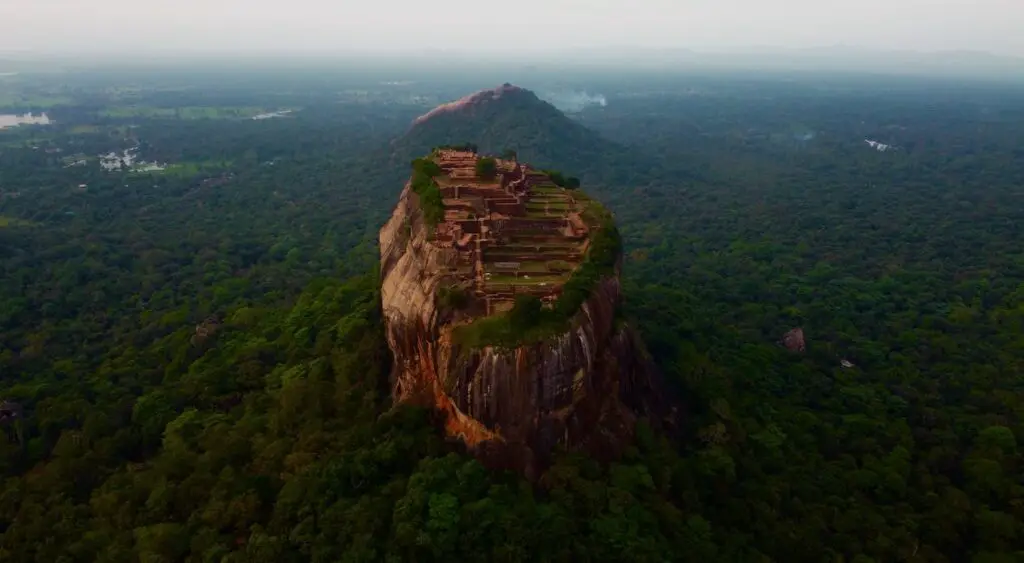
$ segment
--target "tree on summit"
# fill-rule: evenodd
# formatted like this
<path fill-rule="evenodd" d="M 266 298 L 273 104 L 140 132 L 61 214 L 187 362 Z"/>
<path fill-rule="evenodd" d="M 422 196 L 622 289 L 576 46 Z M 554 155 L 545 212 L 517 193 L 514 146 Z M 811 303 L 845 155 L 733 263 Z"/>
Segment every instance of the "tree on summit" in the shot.
<path fill-rule="evenodd" d="M 475 166 L 476 174 L 482 179 L 487 180 L 491 180 L 495 178 L 497 174 L 497 164 L 494 158 L 487 157 L 478 159 Z"/>

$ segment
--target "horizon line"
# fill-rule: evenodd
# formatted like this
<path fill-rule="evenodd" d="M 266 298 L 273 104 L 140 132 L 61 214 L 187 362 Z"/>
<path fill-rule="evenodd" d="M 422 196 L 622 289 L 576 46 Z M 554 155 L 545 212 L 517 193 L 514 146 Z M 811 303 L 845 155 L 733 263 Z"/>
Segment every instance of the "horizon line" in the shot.
<path fill-rule="evenodd" d="M 124 47 L 76 48 L 72 47 L 52 49 L 24 48 L 0 48 L 0 57 L 16 56 L 67 57 L 76 58 L 98 56 L 124 59 L 151 56 L 186 56 L 205 55 L 228 56 L 317 56 L 321 57 L 378 56 L 413 58 L 442 54 L 477 58 L 496 57 L 543 57 L 593 53 L 642 53 L 687 54 L 698 56 L 735 55 L 763 55 L 767 52 L 799 54 L 830 52 L 843 52 L 851 54 L 877 55 L 890 54 L 936 56 L 951 55 L 970 55 L 1012 60 L 1024 62 L 1024 54 L 1014 54 L 981 49 L 931 49 L 885 48 L 836 43 L 811 46 L 788 46 L 765 44 L 738 45 L 729 47 L 657 46 L 626 44 L 576 46 L 536 49 L 490 49 L 450 47 L 435 47 L 422 49 L 367 47 L 356 46 L 312 48 L 290 47 L 257 47 L 240 49 L 228 47 L 162 47 L 134 48 L 126 54 Z"/>

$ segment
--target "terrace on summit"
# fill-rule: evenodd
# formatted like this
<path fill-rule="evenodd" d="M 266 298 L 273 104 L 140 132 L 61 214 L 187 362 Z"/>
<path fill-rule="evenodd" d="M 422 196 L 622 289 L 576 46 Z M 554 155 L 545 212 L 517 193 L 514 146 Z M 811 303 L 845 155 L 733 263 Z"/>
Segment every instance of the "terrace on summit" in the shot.
<path fill-rule="evenodd" d="M 581 193 L 557 186 L 548 174 L 512 160 L 495 159 L 497 172 L 491 180 L 477 174 L 477 163 L 481 157 L 474 152 L 449 149 L 436 149 L 431 156 L 444 173 L 433 178 L 440 190 L 445 216 L 436 226 L 434 244 L 452 250 L 449 261 L 450 286 L 466 293 L 469 298 L 467 305 L 475 315 L 489 315 L 511 309 L 517 295 L 530 294 L 550 303 L 557 299 L 565 283 L 583 260 L 590 244 L 590 231 L 598 226 L 583 219 L 589 199 Z"/>

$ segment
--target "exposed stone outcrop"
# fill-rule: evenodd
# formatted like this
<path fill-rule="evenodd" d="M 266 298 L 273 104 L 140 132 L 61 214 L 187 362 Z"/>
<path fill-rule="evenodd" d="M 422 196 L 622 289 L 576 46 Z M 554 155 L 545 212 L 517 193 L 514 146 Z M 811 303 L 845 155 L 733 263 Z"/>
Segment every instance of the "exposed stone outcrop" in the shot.
<path fill-rule="evenodd" d="M 605 458 L 615 456 L 629 441 L 638 415 L 648 417 L 656 424 L 670 423 L 676 412 L 638 336 L 617 316 L 621 295 L 618 275 L 602 278 L 573 319 L 567 333 L 512 349 L 491 347 L 471 348 L 458 344 L 453 336 L 454 328 L 469 321 L 469 313 L 438 307 L 437 291 L 451 282 L 450 270 L 457 261 L 458 249 L 435 243 L 436 229 L 427 224 L 416 193 L 407 184 L 391 217 L 380 232 L 382 299 L 388 342 L 394 356 L 392 379 L 394 400 L 431 405 L 442 413 L 448 435 L 460 437 L 473 452 L 490 465 L 518 469 L 531 476 L 544 467 L 556 445 L 585 449 L 593 455 Z"/>
<path fill-rule="evenodd" d="M 781 339 L 780 343 L 789 350 L 795 352 L 804 352 L 806 348 L 806 343 L 803 329 L 798 327 L 787 332 Z"/>
<path fill-rule="evenodd" d="M 495 88 L 483 90 L 463 97 L 458 100 L 439 105 L 428 112 L 420 116 L 413 121 L 413 126 L 417 125 L 437 116 L 446 113 L 451 113 L 472 108 L 474 106 L 498 99 L 510 93 L 517 93 L 526 91 L 521 88 L 507 83 Z"/>

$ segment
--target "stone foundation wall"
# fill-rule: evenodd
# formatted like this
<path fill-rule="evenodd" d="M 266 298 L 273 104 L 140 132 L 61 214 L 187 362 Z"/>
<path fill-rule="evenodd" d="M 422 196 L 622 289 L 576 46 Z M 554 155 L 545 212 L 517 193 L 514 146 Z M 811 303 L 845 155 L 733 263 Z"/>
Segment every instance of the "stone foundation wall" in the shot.
<path fill-rule="evenodd" d="M 476 234 L 480 234 L 480 222 L 474 219 L 463 220 L 457 221 L 457 225 L 461 228 L 461 232 L 465 233 Z"/>
<path fill-rule="evenodd" d="M 517 218 L 510 218 L 502 222 L 499 229 L 501 232 L 512 233 L 528 232 L 538 234 L 556 234 L 561 232 L 565 224 L 561 221 L 554 221 L 536 220 Z"/>
<path fill-rule="evenodd" d="M 505 215 L 514 216 L 521 216 L 526 214 L 525 205 L 515 200 L 502 200 L 498 201 L 492 200 L 487 202 L 488 210 Z"/>
<path fill-rule="evenodd" d="M 484 252 L 483 260 L 485 263 L 494 262 L 543 262 L 554 261 L 577 262 L 581 259 L 580 253 L 523 253 L 505 252 L 494 249 Z"/>
<path fill-rule="evenodd" d="M 442 197 L 455 200 L 457 191 L 457 197 L 461 199 L 473 197 L 484 198 L 493 198 L 506 196 L 506 192 L 498 188 L 485 188 L 477 186 L 446 186 L 441 189 Z"/>

